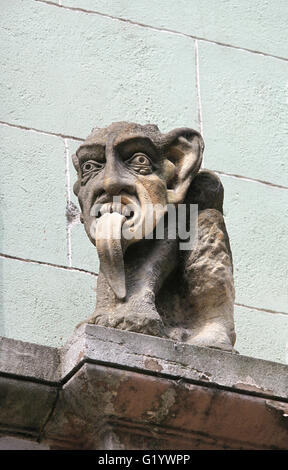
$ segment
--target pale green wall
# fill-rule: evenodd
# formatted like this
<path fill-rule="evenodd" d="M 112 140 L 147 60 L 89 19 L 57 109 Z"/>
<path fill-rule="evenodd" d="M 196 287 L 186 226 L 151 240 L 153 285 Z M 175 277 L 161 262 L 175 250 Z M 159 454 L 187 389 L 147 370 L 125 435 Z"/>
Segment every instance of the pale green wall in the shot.
<path fill-rule="evenodd" d="M 70 161 L 71 155 L 92 127 L 101 127 L 117 120 L 157 123 L 163 132 L 182 125 L 202 129 L 206 145 L 205 166 L 218 172 L 225 187 L 225 214 L 234 257 L 236 292 L 235 319 L 238 337 L 236 347 L 240 353 L 274 361 L 288 362 L 288 256 L 287 243 L 288 211 L 287 105 L 288 95 L 288 55 L 287 36 L 288 2 L 284 0 L 104 0 L 65 0 L 45 3 L 37 0 L 0 0 L 1 14 L 1 99 L 0 122 L 1 181 L 1 296 L 0 335 L 55 346 L 61 345 L 73 331 L 75 325 L 94 311 L 98 264 L 96 251 L 86 238 L 83 228 L 79 223 L 67 224 L 65 217 L 66 201 L 77 202 L 71 191 L 75 175 Z"/>

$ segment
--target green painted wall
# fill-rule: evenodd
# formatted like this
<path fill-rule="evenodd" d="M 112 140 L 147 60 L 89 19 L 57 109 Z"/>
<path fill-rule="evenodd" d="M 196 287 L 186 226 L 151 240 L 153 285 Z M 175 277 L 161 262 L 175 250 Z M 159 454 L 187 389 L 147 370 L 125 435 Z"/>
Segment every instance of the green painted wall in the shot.
<path fill-rule="evenodd" d="M 286 0 L 175 0 L 105 0 L 67 0 L 48 2 L 33 0 L 0 0 L 1 82 L 0 132 L 1 174 L 0 250 L 1 294 L 0 335 L 58 347 L 71 335 L 76 324 L 89 316 L 94 310 L 98 265 L 96 250 L 91 246 L 77 217 L 70 223 L 65 218 L 66 203 L 77 202 L 71 190 L 75 176 L 70 157 L 92 127 L 100 127 L 119 120 L 157 123 L 163 132 L 182 125 L 202 130 L 206 145 L 204 166 L 218 172 L 225 187 L 225 214 L 234 257 L 236 292 L 235 318 L 237 334 L 236 348 L 240 353 L 273 361 L 288 362 L 288 252 L 287 248 L 288 206 L 287 112 L 288 108 L 288 59 L 287 34 L 288 4 Z"/>

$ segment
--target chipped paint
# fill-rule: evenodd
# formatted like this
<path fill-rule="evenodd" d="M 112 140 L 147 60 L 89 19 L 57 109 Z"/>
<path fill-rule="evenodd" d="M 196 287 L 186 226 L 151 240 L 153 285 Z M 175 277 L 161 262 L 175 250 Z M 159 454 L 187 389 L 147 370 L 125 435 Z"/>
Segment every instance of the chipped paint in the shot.
<path fill-rule="evenodd" d="M 273 394 L 273 391 L 266 388 L 262 387 L 255 383 L 255 382 L 252 377 L 248 376 L 247 376 L 243 382 L 237 382 L 237 383 L 233 385 L 233 387 L 238 388 L 244 390 L 255 392 L 266 392 Z"/>
<path fill-rule="evenodd" d="M 150 370 L 157 371 L 159 372 L 163 370 L 163 368 L 159 363 L 159 362 L 154 359 L 146 359 L 144 363 L 145 368 L 149 369 Z"/>

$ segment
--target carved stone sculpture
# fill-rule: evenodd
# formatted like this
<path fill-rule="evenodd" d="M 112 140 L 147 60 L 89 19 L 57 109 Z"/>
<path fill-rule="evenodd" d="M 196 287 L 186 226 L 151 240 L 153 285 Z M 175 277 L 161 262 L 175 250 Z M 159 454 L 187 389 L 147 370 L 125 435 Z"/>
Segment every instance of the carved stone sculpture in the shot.
<path fill-rule="evenodd" d="M 151 335 L 166 337 L 196 345 L 223 349 L 231 351 L 235 342 L 233 314 L 234 296 L 232 256 L 223 216 L 223 187 L 217 175 L 210 171 L 200 169 L 204 147 L 203 139 L 197 131 L 187 128 L 176 129 L 163 135 L 156 125 L 142 125 L 126 122 L 112 123 L 108 128 L 94 130 L 81 145 L 73 157 L 73 162 L 79 176 L 73 188 L 81 208 L 80 217 L 89 238 L 96 247 L 100 261 L 100 269 L 97 286 L 97 305 L 93 316 L 87 321 L 103 326 L 124 329 Z M 189 208 L 196 205 L 198 209 L 197 217 L 198 235 L 189 249 L 181 249 L 182 236 L 179 232 L 179 213 L 186 208 L 186 232 L 191 233 L 191 220 Z M 169 233 L 169 215 L 176 224 L 176 235 Z M 161 223 L 163 230 L 162 236 L 154 236 Z"/>

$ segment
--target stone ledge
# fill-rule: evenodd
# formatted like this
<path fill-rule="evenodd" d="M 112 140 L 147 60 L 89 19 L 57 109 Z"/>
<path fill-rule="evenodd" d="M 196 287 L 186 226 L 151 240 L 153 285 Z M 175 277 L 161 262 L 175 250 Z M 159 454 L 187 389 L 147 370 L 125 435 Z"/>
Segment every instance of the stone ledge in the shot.
<path fill-rule="evenodd" d="M 288 448 L 288 366 L 212 349 L 197 347 L 173 341 L 135 333 L 91 325 L 82 325 L 61 350 L 4 338 L 0 340 L 0 434 L 4 436 L 14 436 L 36 440 L 52 448 L 131 449 L 247 449 Z"/>
<path fill-rule="evenodd" d="M 199 347 L 166 339 L 120 330 L 91 325 L 82 325 L 71 340 L 66 344 L 61 353 L 61 374 L 63 378 L 81 361 L 95 361 L 154 373 L 193 380 L 256 393 L 288 399 L 288 366 L 282 364 L 262 360 L 214 349 Z"/>
<path fill-rule="evenodd" d="M 22 341 L 3 337 L 0 337 L 0 374 L 9 374 L 33 379 L 34 381 L 57 382 L 61 379 L 60 372 L 60 355 L 58 349 L 50 347 Z"/>
<path fill-rule="evenodd" d="M 267 396 L 274 396 L 280 399 L 288 399 L 288 365 L 263 360 L 231 353 L 219 350 L 199 347 L 166 339 L 121 330 L 86 324 L 77 329 L 71 339 L 60 349 L 29 343 L 7 338 L 0 338 L 0 374 L 4 373 L 29 378 L 34 381 L 41 381 L 61 385 L 82 363 L 91 361 L 123 368 L 128 368 L 154 374 L 181 378 L 245 391 Z"/>

